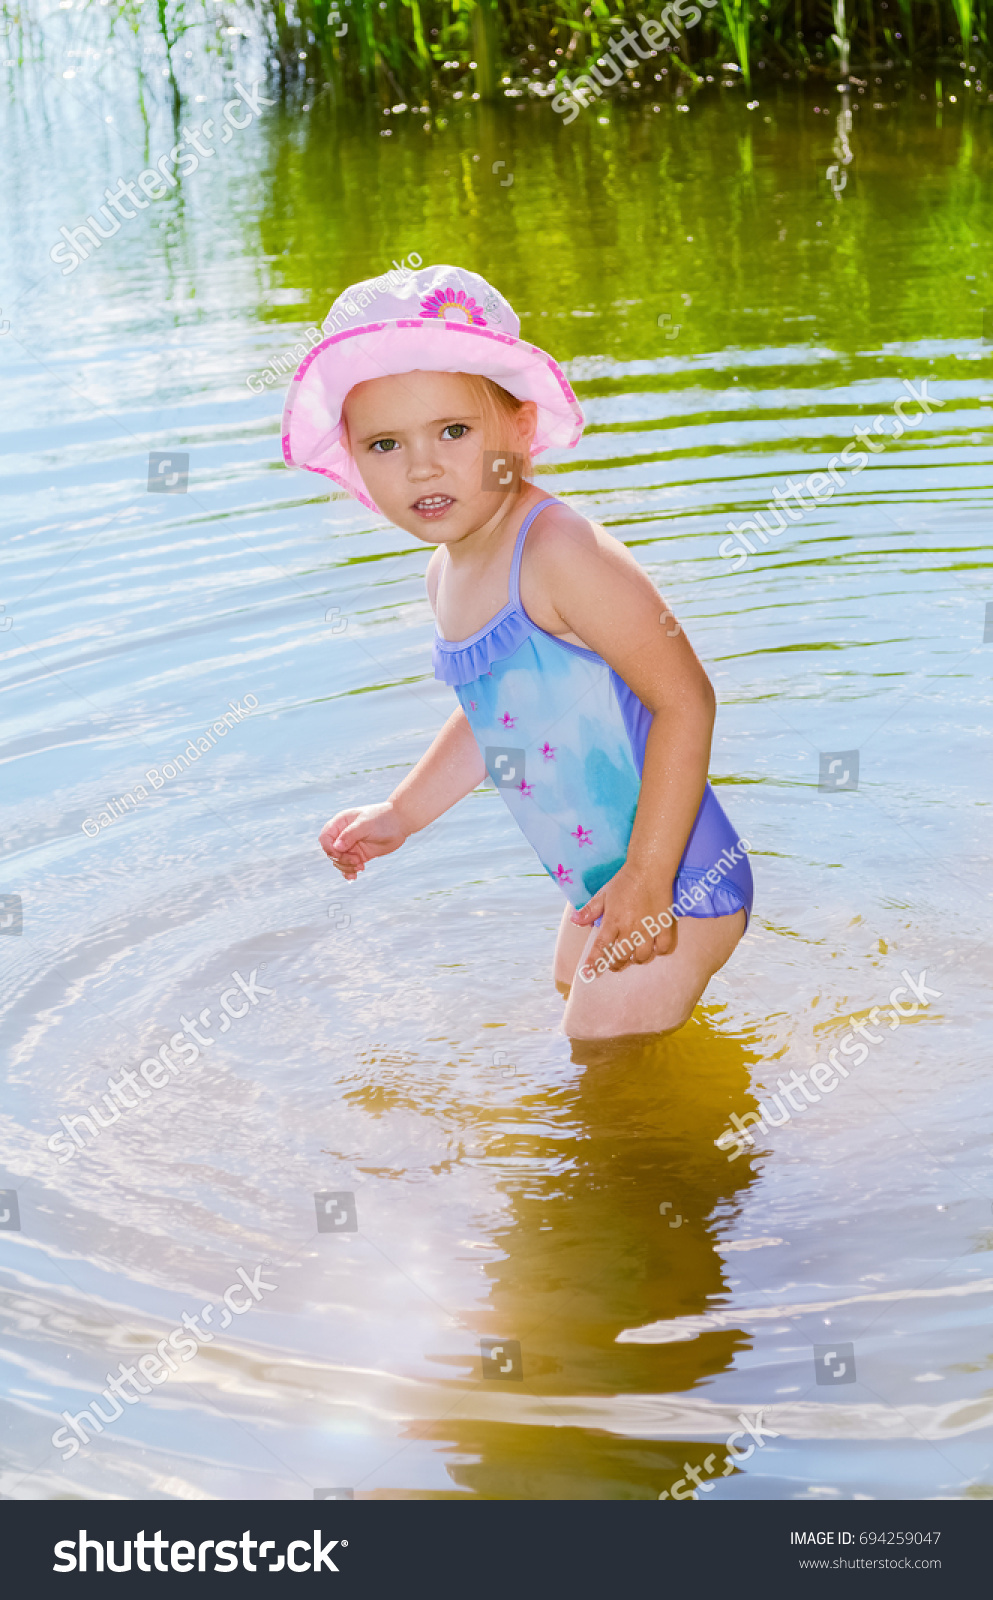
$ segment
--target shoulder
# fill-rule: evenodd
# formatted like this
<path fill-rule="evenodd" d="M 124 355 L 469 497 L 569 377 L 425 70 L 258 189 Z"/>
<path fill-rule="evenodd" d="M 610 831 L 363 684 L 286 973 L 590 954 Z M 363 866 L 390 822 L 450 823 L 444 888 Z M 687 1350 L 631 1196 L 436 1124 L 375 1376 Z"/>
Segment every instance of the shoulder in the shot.
<path fill-rule="evenodd" d="M 598 649 L 593 640 L 597 615 L 622 600 L 629 605 L 633 595 L 648 593 L 653 609 L 657 600 L 650 580 L 621 541 L 568 506 L 556 504 L 542 510 L 529 533 L 524 552 L 521 593 L 525 609 L 539 627 L 588 648 Z"/>
<path fill-rule="evenodd" d="M 529 533 L 525 551 L 530 566 L 537 575 L 553 579 L 576 575 L 579 571 L 605 559 L 612 564 L 629 565 L 633 560 L 623 543 L 600 526 L 591 522 L 569 506 L 558 503 L 545 509 L 539 515 Z"/>
<path fill-rule="evenodd" d="M 597 534 L 592 524 L 578 512 L 560 502 L 542 509 L 529 532 L 525 549 L 531 564 L 541 569 L 552 569 L 584 552 L 591 554 L 597 550 Z"/>
<path fill-rule="evenodd" d="M 546 631 L 564 635 L 612 660 L 610 639 L 630 626 L 636 617 L 659 617 L 661 598 L 651 578 L 622 541 L 570 508 L 557 505 L 542 512 L 529 535 L 522 572 L 522 599 L 529 614 Z M 604 622 L 608 623 L 608 636 L 604 637 Z"/>

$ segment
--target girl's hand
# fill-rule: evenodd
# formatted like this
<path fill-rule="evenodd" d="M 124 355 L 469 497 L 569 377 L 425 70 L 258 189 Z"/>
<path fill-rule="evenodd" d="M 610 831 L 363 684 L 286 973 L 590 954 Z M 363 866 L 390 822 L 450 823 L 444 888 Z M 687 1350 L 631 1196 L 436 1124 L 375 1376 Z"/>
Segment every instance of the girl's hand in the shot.
<path fill-rule="evenodd" d="M 670 909 L 673 899 L 673 885 L 654 886 L 624 867 L 580 910 L 573 913 L 570 920 L 577 926 L 590 927 L 602 916 L 603 920 L 596 939 L 584 965 L 594 970 L 601 957 L 607 960 L 610 970 L 619 971 L 631 963 L 642 965 L 656 957 L 670 954 L 675 950 L 678 936 L 676 919 Z M 653 925 L 658 927 L 658 933 L 653 936 L 650 930 Z M 641 943 L 633 939 L 636 932 Z"/>
<path fill-rule="evenodd" d="M 390 801 L 340 812 L 326 824 L 319 837 L 319 842 L 335 866 L 348 881 L 354 881 L 370 859 L 392 853 L 401 847 L 409 835 Z"/>

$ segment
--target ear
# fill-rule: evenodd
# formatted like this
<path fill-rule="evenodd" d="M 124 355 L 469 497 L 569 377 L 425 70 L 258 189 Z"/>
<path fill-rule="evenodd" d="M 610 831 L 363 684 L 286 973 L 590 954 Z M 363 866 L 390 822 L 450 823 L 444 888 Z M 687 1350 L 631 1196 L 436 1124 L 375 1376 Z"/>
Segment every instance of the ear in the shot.
<path fill-rule="evenodd" d="M 530 454 L 537 428 L 537 404 L 533 401 L 525 401 L 518 412 L 517 417 L 518 436 L 526 454 Z"/>

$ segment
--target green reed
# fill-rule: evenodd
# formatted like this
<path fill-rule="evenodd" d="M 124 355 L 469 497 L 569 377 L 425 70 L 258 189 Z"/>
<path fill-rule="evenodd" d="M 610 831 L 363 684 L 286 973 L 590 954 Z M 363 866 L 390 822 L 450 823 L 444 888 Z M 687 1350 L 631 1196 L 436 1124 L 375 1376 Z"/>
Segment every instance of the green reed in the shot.
<path fill-rule="evenodd" d="M 343 104 L 435 106 L 455 95 L 488 99 L 523 92 L 527 82 L 549 94 L 555 81 L 577 75 L 599 58 L 623 25 L 637 31 L 640 17 L 658 17 L 665 1 L 539 0 L 250 0 L 255 14 L 248 26 L 261 34 L 268 66 L 284 87 L 314 101 L 325 96 Z M 695 19 L 696 0 L 681 0 L 684 31 L 675 49 L 630 71 L 608 95 L 650 93 L 654 98 L 734 63 L 747 89 L 759 69 L 831 79 L 876 67 L 981 70 L 989 55 L 988 0 L 722 0 Z M 174 106 L 181 98 L 179 54 L 192 44 L 199 54 L 218 49 L 223 26 L 246 12 L 236 9 L 224 15 L 206 0 L 110 0 L 111 27 L 137 37 L 149 29 L 165 43 Z M 31 0 L 0 0 L 0 32 L 5 16 L 22 27 Z M 669 64 L 665 78 L 654 76 L 664 61 Z"/>
<path fill-rule="evenodd" d="M 283 78 L 311 77 L 348 99 L 377 93 L 381 100 L 432 100 L 450 90 L 492 98 L 528 78 L 547 86 L 552 79 L 575 72 L 602 53 L 620 26 L 638 27 L 639 16 L 658 15 L 662 5 L 610 5 L 601 0 L 582 6 L 569 0 L 355 0 L 297 0 L 291 11 L 285 0 L 258 0 Z M 748 87 L 757 63 L 829 76 L 888 63 L 896 67 L 980 64 L 987 58 L 987 0 L 860 0 L 723 0 L 686 31 L 674 56 L 675 76 L 698 77 L 701 70 L 733 62 Z M 654 74 L 646 65 L 643 76 L 654 85 Z M 631 70 L 627 86 L 641 79 Z"/>

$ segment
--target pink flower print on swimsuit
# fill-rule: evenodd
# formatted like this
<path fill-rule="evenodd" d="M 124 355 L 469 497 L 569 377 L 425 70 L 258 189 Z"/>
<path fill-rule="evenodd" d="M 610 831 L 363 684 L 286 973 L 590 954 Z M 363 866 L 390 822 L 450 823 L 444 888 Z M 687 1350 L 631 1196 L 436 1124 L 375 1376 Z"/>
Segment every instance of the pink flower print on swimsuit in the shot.
<path fill-rule="evenodd" d="M 514 652 L 496 658 L 485 646 L 472 662 L 476 672 L 455 688 L 489 772 L 495 755 L 509 751 L 516 773 L 510 786 L 498 785 L 498 793 L 531 844 L 549 877 L 572 904 L 582 905 L 623 866 L 639 793 L 639 775 L 627 731 L 619 714 L 608 669 L 588 652 L 566 650 L 556 641 L 534 629 Z"/>
<path fill-rule="evenodd" d="M 644 751 L 653 716 L 600 655 L 543 632 L 527 615 L 520 598 L 520 566 L 527 530 L 543 507 L 540 501 L 521 522 L 509 575 L 507 604 L 469 639 L 451 641 L 435 636 L 435 675 L 454 688 L 482 758 L 482 770 L 492 773 L 501 754 L 514 769 L 513 781 L 496 785 L 498 797 L 533 849 L 549 879 L 574 906 L 581 907 L 624 867 L 639 799 Z M 708 784 L 680 866 L 677 890 L 711 875 L 723 845 L 728 851 L 738 838 Z M 733 857 L 740 864 L 720 873 L 717 885 L 704 884 L 688 915 L 722 916 L 750 905 L 751 878 L 746 857 Z"/>
<path fill-rule="evenodd" d="M 463 289 L 456 290 L 447 286 L 443 289 L 435 291 L 421 300 L 420 313 L 423 317 L 461 322 L 470 326 L 487 326 L 482 307 Z"/>

